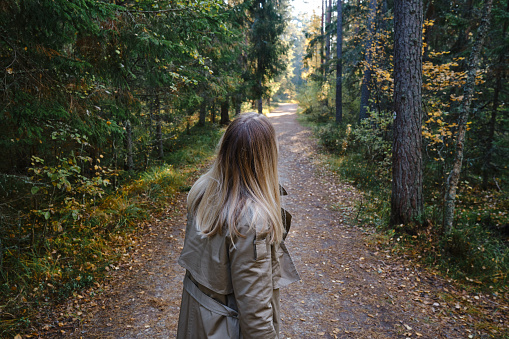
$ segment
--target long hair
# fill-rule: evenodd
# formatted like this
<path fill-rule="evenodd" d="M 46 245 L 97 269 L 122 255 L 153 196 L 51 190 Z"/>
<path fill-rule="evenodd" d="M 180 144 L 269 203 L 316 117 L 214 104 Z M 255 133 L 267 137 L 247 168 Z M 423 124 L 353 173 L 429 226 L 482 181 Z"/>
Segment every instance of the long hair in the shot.
<path fill-rule="evenodd" d="M 243 236 L 238 230 L 237 226 L 243 217 L 247 216 L 251 227 L 256 227 L 257 232 L 267 233 L 271 242 L 279 243 L 283 237 L 284 228 L 281 213 L 281 204 L 277 164 L 278 158 L 278 150 L 275 131 L 268 118 L 263 115 L 255 113 L 246 113 L 241 115 L 230 124 L 220 141 L 218 146 L 217 157 L 209 170 L 196 181 L 188 195 L 188 210 L 195 218 L 196 225 L 203 235 L 209 237 L 222 232 L 224 228 L 232 237 Z"/>

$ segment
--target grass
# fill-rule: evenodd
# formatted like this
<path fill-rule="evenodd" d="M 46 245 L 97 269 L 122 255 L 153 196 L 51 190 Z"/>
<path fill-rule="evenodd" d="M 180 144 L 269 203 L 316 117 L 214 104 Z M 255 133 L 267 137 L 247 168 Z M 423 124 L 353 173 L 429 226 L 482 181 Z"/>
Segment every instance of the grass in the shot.
<path fill-rule="evenodd" d="M 4 250 L 0 260 L 0 337 L 12 337 L 21 332 L 26 331 L 38 323 L 36 319 L 40 307 L 56 303 L 101 280 L 109 269 L 129 248 L 133 236 L 142 226 L 144 221 L 162 212 L 177 192 L 188 190 L 189 180 L 214 153 L 215 146 L 221 134 L 221 130 L 216 126 L 200 127 L 194 126 L 174 140 L 164 160 L 136 175 L 129 173 L 120 174 L 120 178 L 123 183 L 118 189 L 107 192 L 93 202 L 84 202 L 80 207 L 79 218 L 65 217 L 57 218 L 52 214 L 48 214 L 48 218 L 34 218 L 30 213 L 18 214 L 18 218 L 13 221 L 2 220 L 2 239 L 11 239 L 0 244 Z"/>

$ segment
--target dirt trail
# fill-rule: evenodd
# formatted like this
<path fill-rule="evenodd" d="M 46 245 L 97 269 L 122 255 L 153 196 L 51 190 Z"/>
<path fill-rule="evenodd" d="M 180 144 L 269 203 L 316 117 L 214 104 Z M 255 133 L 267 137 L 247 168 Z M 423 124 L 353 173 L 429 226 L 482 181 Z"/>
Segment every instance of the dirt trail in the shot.
<path fill-rule="evenodd" d="M 309 131 L 298 124 L 295 113 L 297 108 L 296 104 L 283 104 L 269 116 L 278 133 L 281 157 L 280 163 L 281 181 L 289 193 L 284 199 L 284 205 L 293 215 L 292 227 L 287 244 L 303 280 L 281 290 L 282 306 L 282 338 L 485 338 L 498 336 L 473 327 L 481 327 L 480 320 L 469 314 L 466 307 L 475 303 L 484 308 L 492 307 L 493 312 L 502 312 L 495 301 L 484 294 L 474 297 L 466 295 L 460 303 L 448 293 L 462 294 L 443 280 L 417 269 L 411 261 L 393 257 L 390 252 L 378 249 L 375 244 L 369 244 L 367 232 L 348 224 L 348 219 L 356 214 L 354 206 L 358 194 L 354 188 L 340 182 L 318 162 L 316 144 Z M 77 338 L 175 338 L 184 270 L 175 263 L 182 247 L 185 223 L 185 195 L 181 194 L 161 220 L 154 220 L 147 234 L 136 246 L 131 256 L 127 257 L 112 274 L 103 294 L 96 298 L 87 298 L 83 304 L 81 325 L 65 325 L 48 335 Z M 506 314 L 501 313 L 500 319 L 505 319 Z"/>

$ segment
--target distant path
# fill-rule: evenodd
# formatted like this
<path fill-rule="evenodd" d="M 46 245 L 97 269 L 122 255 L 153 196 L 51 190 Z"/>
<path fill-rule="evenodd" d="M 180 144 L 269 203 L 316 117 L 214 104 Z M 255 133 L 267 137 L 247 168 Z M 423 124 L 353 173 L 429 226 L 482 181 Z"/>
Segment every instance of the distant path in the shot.
<path fill-rule="evenodd" d="M 349 218 L 355 215 L 355 202 L 359 195 L 353 187 L 341 183 L 325 168 L 318 164 L 316 144 L 310 132 L 296 121 L 297 104 L 283 104 L 269 116 L 277 131 L 280 148 L 280 177 L 290 196 L 284 198 L 284 204 L 294 217 L 287 244 L 303 280 L 281 290 L 282 306 L 282 338 L 469 338 L 489 338 L 482 330 L 479 334 L 471 328 L 480 321 L 462 310 L 465 304 L 459 305 L 449 292 L 458 297 L 461 293 L 442 280 L 418 270 L 407 260 L 392 257 L 391 253 L 377 248 L 376 242 L 363 231 L 349 223 Z M 133 254 L 126 257 L 102 288 L 107 291 L 98 297 L 78 300 L 82 314 L 82 325 L 74 330 L 72 338 L 175 338 L 184 270 L 175 263 L 182 247 L 185 224 L 185 194 L 180 194 L 175 204 L 169 204 L 167 213 L 152 221 L 146 236 L 135 244 Z M 486 297 L 481 295 L 478 299 L 463 298 L 466 305 L 481 304 L 489 305 Z M 70 337 L 68 329 L 61 337 Z"/>

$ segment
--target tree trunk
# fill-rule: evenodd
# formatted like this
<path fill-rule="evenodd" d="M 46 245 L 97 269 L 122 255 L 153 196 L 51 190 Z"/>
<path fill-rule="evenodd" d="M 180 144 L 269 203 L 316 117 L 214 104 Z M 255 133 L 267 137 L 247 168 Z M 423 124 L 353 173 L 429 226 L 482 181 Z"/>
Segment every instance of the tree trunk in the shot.
<path fill-rule="evenodd" d="M 126 123 L 126 154 L 127 152 L 126 159 L 126 165 L 125 167 L 127 171 L 131 171 L 134 169 L 133 154 L 132 132 L 132 128 L 131 124 L 129 120 L 127 120 Z"/>
<path fill-rule="evenodd" d="M 482 189 L 485 190 L 488 188 L 488 184 L 490 171 L 492 167 L 491 163 L 495 133 L 496 122 L 498 109 L 500 104 L 499 98 L 499 94 L 502 86 L 501 75 L 499 71 L 496 77 L 496 81 L 494 90 L 494 94 L 492 111 L 490 120 L 489 125 L 489 131 L 488 137 L 486 141 L 484 162 L 482 168 Z"/>
<path fill-rule="evenodd" d="M 216 104 L 217 103 L 213 102 L 210 109 L 211 109 L 210 114 L 211 119 L 211 123 L 214 124 L 216 123 Z"/>
<path fill-rule="evenodd" d="M 456 147 L 456 153 L 452 168 L 446 180 L 446 189 L 444 197 L 444 215 L 443 224 L 445 232 L 450 232 L 453 227 L 456 193 L 461 171 L 464 149 L 464 144 L 469 114 L 470 114 L 472 97 L 474 93 L 475 79 L 478 68 L 479 58 L 484 40 L 488 30 L 490 22 L 490 16 L 493 0 L 487 0 L 485 4 L 483 16 L 477 38 L 474 44 L 468 61 L 467 78 L 464 87 L 463 98 L 460 107 L 460 113 L 458 125 L 458 129 Z"/>
<path fill-rule="evenodd" d="M 201 126 L 205 126 L 206 113 L 207 103 L 205 99 L 204 98 L 200 106 L 199 117 L 198 125 Z"/>
<path fill-rule="evenodd" d="M 474 8 L 473 0 L 466 0 L 464 3 L 459 16 L 460 22 L 465 22 L 465 25 L 461 25 L 458 32 L 458 36 L 456 42 L 451 48 L 451 52 L 456 53 L 463 51 L 467 48 L 468 44 L 468 37 L 473 24 L 472 20 L 472 16 Z"/>
<path fill-rule="evenodd" d="M 395 114 L 392 162 L 392 177 L 391 214 L 390 225 L 419 225 L 424 210 L 422 188 L 422 98 L 421 94 L 422 80 L 422 29 L 423 21 L 421 0 L 395 0 L 394 5 L 394 102 Z"/>
<path fill-rule="evenodd" d="M 263 113 L 263 101 L 261 97 L 258 100 L 258 113 L 261 114 Z"/>
<path fill-rule="evenodd" d="M 343 7 L 342 0 L 338 0 L 337 5 L 337 53 L 336 76 L 336 109 L 335 120 L 338 125 L 342 122 L 342 48 L 343 38 L 342 33 L 343 29 L 342 16 L 342 11 Z"/>
<path fill-rule="evenodd" d="M 163 135 L 162 128 L 162 117 L 158 114 L 157 128 L 157 132 L 158 146 L 159 159 L 163 159 L 164 157 Z"/>
<path fill-rule="evenodd" d="M 229 98 L 226 98 L 221 104 L 220 125 L 227 125 L 229 122 Z"/>
<path fill-rule="evenodd" d="M 482 173 L 482 186 L 483 190 L 487 190 L 489 181 L 490 171 L 492 168 L 492 163 L 491 165 L 493 150 L 493 144 L 495 139 L 496 123 L 497 115 L 500 104 L 499 96 L 502 89 L 502 66 L 506 57 L 506 49 L 503 49 L 500 53 L 498 60 L 498 64 L 495 68 L 496 73 L 495 78 L 495 83 L 493 101 L 492 112 L 489 125 L 489 133 L 486 141 L 485 152 L 484 151 L 485 156 Z M 508 26 L 508 22 L 507 19 L 504 23 L 502 31 L 502 38 L 505 39 Z M 509 12 L 509 1 L 507 4 L 506 12 Z"/>
<path fill-rule="evenodd" d="M 322 0 L 322 4 L 321 27 L 321 35 L 323 36 L 325 32 L 325 28 L 324 24 L 325 20 L 324 21 L 325 14 L 326 0 Z M 324 48 L 325 48 L 323 40 L 322 39 L 320 50 L 320 64 L 322 68 L 322 75 L 324 75 L 323 73 L 324 67 L 323 69 L 324 61 Z"/>
<path fill-rule="evenodd" d="M 159 96 L 157 95 L 155 99 L 155 104 L 156 112 L 155 116 L 157 120 L 156 124 L 156 135 L 157 145 L 159 155 L 159 159 L 163 159 L 164 157 L 163 141 L 162 128 L 162 118 L 160 114 L 160 105 Z"/>
<path fill-rule="evenodd" d="M 377 9 L 377 0 L 370 0 L 369 5 L 369 10 L 367 22 L 367 36 L 365 52 L 365 64 L 364 75 L 361 87 L 361 93 L 360 106 L 359 121 L 368 118 L 368 110 L 370 93 L 370 89 L 369 87 L 371 82 L 373 57 L 373 48 L 375 32 L 375 21 Z"/>
<path fill-rule="evenodd" d="M 4 250 L 3 245 L 0 237 L 0 274 L 4 275 L 3 268 L 3 260 Z"/>
<path fill-rule="evenodd" d="M 325 32 L 326 30 L 325 39 L 325 75 L 327 78 L 328 72 L 328 63 L 330 59 L 330 41 L 331 43 L 330 31 L 332 8 L 332 0 L 329 0 L 329 3 L 327 7 L 326 13 L 326 17 Z"/>
<path fill-rule="evenodd" d="M 155 137 L 153 125 L 154 119 L 155 103 L 153 99 L 154 95 L 154 91 L 149 91 L 148 95 L 149 113 L 148 128 L 150 139 L 151 140 Z M 148 167 L 154 146 L 152 141 L 150 141 L 147 145 L 144 156 L 144 170 Z"/>
<path fill-rule="evenodd" d="M 235 115 L 236 116 L 240 115 L 241 113 L 241 109 L 242 101 L 241 96 L 240 94 L 236 94 L 234 97 Z"/>

